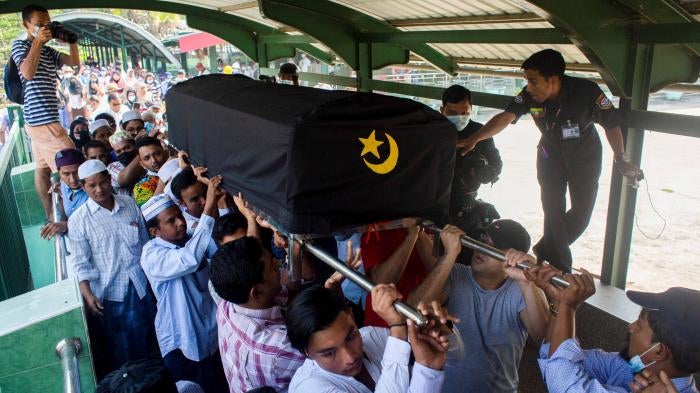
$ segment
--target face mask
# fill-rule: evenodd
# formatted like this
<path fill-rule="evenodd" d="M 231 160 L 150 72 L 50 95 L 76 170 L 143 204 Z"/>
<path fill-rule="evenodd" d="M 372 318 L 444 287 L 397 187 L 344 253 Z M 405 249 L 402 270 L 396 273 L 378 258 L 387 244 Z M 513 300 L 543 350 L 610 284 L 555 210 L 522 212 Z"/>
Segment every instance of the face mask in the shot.
<path fill-rule="evenodd" d="M 446 116 L 448 120 L 454 124 L 458 132 L 462 131 L 467 125 L 468 124 L 470 120 L 470 116 L 468 115 L 455 115 L 453 116 Z"/>
<path fill-rule="evenodd" d="M 134 151 L 128 151 L 130 152 L 125 152 L 118 155 L 117 154 L 117 159 L 122 165 L 126 167 L 136 156 L 136 152 Z"/>
<path fill-rule="evenodd" d="M 294 85 L 293 81 L 289 80 L 285 80 L 282 79 L 278 80 L 278 84 L 289 85 Z"/>
<path fill-rule="evenodd" d="M 129 95 L 127 98 L 129 102 L 133 102 L 132 103 L 136 101 L 136 96 L 134 95 Z"/>
<path fill-rule="evenodd" d="M 640 372 L 644 369 L 656 363 L 656 360 L 650 363 L 645 365 L 642 360 L 642 356 L 643 356 L 654 348 L 660 344 L 656 343 L 640 355 L 636 355 L 629 360 L 628 365 L 634 375 Z"/>

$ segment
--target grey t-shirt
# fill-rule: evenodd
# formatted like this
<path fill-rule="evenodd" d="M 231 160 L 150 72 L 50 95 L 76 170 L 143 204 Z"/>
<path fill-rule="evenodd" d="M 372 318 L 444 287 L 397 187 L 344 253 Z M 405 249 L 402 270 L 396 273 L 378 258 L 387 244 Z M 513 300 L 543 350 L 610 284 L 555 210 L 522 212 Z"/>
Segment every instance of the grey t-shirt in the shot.
<path fill-rule="evenodd" d="M 527 335 L 527 331 L 519 316 L 520 312 L 525 309 L 525 302 L 520 289 L 515 281 L 507 279 L 503 285 L 495 290 L 483 290 L 475 280 L 470 267 L 456 263 L 450 274 L 445 288 L 449 297 L 447 305 L 449 312 L 460 319 L 458 326 L 465 347 L 465 358 L 458 363 L 446 365 L 443 392 L 518 392 L 518 368 Z"/>

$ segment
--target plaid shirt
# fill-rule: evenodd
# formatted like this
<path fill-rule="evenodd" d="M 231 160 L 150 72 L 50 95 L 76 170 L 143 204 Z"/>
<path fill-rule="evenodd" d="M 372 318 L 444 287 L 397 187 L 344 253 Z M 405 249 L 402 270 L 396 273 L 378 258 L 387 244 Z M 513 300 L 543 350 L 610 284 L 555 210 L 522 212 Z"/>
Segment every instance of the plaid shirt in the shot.
<path fill-rule="evenodd" d="M 248 309 L 223 300 L 218 304 L 217 317 L 219 333 L 219 347 L 222 361 L 231 392 L 244 392 L 259 387 L 268 386 L 273 388 L 278 392 L 286 392 L 294 372 L 305 362 L 305 357 L 292 347 L 287 337 L 286 323 L 279 306 L 261 310 Z"/>
<path fill-rule="evenodd" d="M 569 338 L 560 344 L 552 356 L 548 356 L 550 348 L 550 343 L 544 343 L 540 348 L 538 362 L 545 382 L 550 392 L 612 393 L 625 393 L 629 391 L 629 385 L 634 376 L 626 361 L 617 353 L 603 351 L 599 349 L 591 350 L 582 350 L 577 340 Z M 697 393 L 693 376 L 671 379 L 679 393 Z"/>
<path fill-rule="evenodd" d="M 128 289 L 129 281 L 133 282 L 140 299 L 147 293 L 147 279 L 139 263 L 143 245 L 148 241 L 148 235 L 140 211 L 131 197 L 116 195 L 114 209 L 109 211 L 90 199 L 73 213 L 68 221 L 68 234 L 71 246 L 74 272 L 79 281 L 89 280 L 93 294 L 100 300 L 123 301 Z"/>
<path fill-rule="evenodd" d="M 120 187 L 118 180 L 119 173 L 125 169 L 124 165 L 123 165 L 118 161 L 114 161 L 107 166 L 107 170 L 111 178 L 111 184 L 113 189 L 117 194 L 122 195 L 126 195 L 130 196 L 132 192 L 128 187 L 126 188 Z"/>

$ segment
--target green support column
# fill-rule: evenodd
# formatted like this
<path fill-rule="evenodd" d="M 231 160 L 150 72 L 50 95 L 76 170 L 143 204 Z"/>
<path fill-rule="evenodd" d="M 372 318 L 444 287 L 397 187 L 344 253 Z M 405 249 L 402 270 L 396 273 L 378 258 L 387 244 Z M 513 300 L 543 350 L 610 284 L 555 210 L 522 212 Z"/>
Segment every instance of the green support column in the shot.
<path fill-rule="evenodd" d="M 358 91 L 371 92 L 372 72 L 372 43 L 358 43 L 358 54 L 359 66 L 356 73 L 357 77 L 357 85 Z"/>
<path fill-rule="evenodd" d="M 121 50 L 122 62 L 125 69 L 129 68 L 129 66 L 127 60 L 127 54 L 125 41 L 123 29 L 123 26 L 120 26 L 120 34 Z"/>
<path fill-rule="evenodd" d="M 602 281 L 621 289 L 625 288 L 630 255 L 636 205 L 637 190 L 631 186 L 631 181 L 614 172 L 612 180 L 607 222 L 602 273 Z M 646 110 L 648 105 L 654 49 L 654 45 L 637 45 L 634 68 L 631 73 L 630 89 L 632 93 L 630 99 L 621 99 L 620 108 L 626 114 L 633 110 Z M 625 136 L 625 151 L 628 161 L 640 166 L 644 139 L 644 129 L 628 128 L 622 132 Z"/>
<path fill-rule="evenodd" d="M 157 73 L 158 67 L 157 48 L 154 46 L 152 46 L 153 54 L 153 68 L 152 72 L 155 74 Z"/>
<path fill-rule="evenodd" d="M 188 65 L 187 60 L 187 53 L 185 52 L 181 52 L 180 55 L 180 62 L 187 75 L 189 75 Z"/>
<path fill-rule="evenodd" d="M 212 46 L 208 48 L 209 60 L 208 70 L 211 72 L 212 70 L 216 70 L 217 64 L 217 58 L 218 58 L 217 54 L 217 50 L 216 46 Z"/>
<path fill-rule="evenodd" d="M 257 51 L 259 68 L 268 68 L 269 64 L 267 54 L 267 47 L 265 43 L 258 40 L 257 45 Z"/>

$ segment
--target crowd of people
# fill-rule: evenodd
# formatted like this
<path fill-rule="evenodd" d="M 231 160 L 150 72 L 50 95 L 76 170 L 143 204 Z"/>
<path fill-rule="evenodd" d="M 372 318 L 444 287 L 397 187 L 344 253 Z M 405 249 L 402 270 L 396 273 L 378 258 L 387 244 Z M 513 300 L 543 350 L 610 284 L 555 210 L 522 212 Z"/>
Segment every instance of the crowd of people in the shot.
<path fill-rule="evenodd" d="M 12 57 L 18 64 L 25 89 L 25 117 L 37 164 L 37 189 L 44 185 L 40 175 L 59 172 L 62 221 L 45 224 L 42 237 L 68 236 L 72 275 L 77 279 L 87 315 L 91 348 L 100 391 L 116 391 L 127 384 L 133 391 L 186 392 L 518 392 L 518 368 L 527 340 L 540 348 L 538 361 L 547 388 L 553 392 L 697 392 L 693 375 L 700 370 L 700 291 L 676 287 L 659 294 L 628 291 L 629 299 L 643 308 L 637 320 L 629 326 L 629 338 L 619 353 L 582 349 L 574 332 L 576 309 L 596 291 L 592 275 L 586 272 L 571 274 L 569 245 L 577 236 L 566 237 L 569 219 L 577 232 L 587 225 L 586 211 L 573 214 L 545 208 L 545 220 L 553 221 L 531 256 L 531 237 L 517 221 L 499 218 L 493 207 L 475 198 L 480 185 L 497 181 L 503 164 L 491 136 L 522 113 L 544 113 L 542 122 L 550 128 L 559 121 L 560 109 L 551 120 L 544 109 L 553 92 L 573 83 L 561 73 L 550 74 L 534 54 L 524 65 L 529 82 L 540 90 L 524 89 L 498 122 L 484 126 L 469 119 L 472 107 L 470 90 L 456 85 L 444 90 L 441 110 L 459 134 L 450 221 L 436 239 L 410 219 L 401 228 L 365 235 L 355 234 L 319 239 L 318 244 L 377 284 L 368 295 L 294 243 L 291 257 L 289 240 L 271 220 L 255 213 L 241 194 L 232 195 L 222 189 L 222 177 L 192 164 L 187 154 L 167 146 L 167 119 L 161 106 L 165 90 L 151 73 L 135 70 L 79 68 L 75 44 L 69 57 L 45 45 L 52 37 L 46 26 L 50 19 L 44 7 L 27 6 L 21 15 L 29 37 L 13 45 Z M 620 155 L 614 109 L 593 91 L 588 113 L 563 128 L 566 144 L 547 140 L 548 153 L 564 161 L 577 153 L 571 140 L 592 136 L 585 115 L 606 126 L 613 147 Z M 465 233 L 506 252 L 506 263 L 478 252 L 464 254 L 460 239 Z M 63 66 L 65 86 L 58 89 L 72 118 L 67 131 L 61 126 L 59 101 L 52 75 Z M 399 299 L 414 307 L 429 322 L 421 327 L 395 310 Z M 292 65 L 280 68 L 279 80 L 298 84 L 297 68 Z M 555 275 L 570 283 L 566 289 L 550 283 Z M 516 267 L 524 260 L 537 266 L 526 271 Z M 595 164 L 587 183 L 597 181 Z M 562 174 L 558 182 L 573 181 Z"/>

